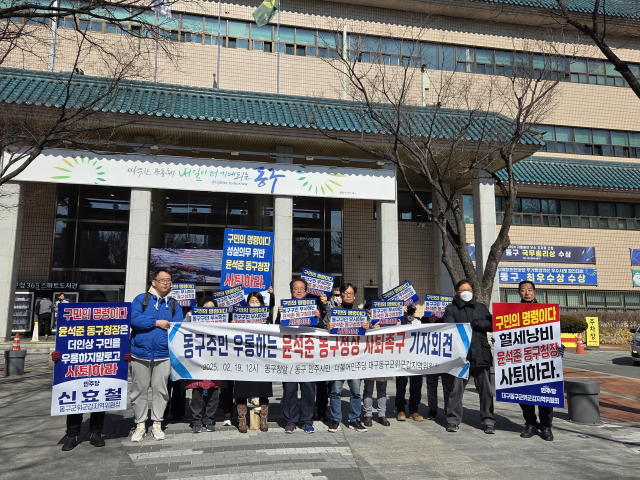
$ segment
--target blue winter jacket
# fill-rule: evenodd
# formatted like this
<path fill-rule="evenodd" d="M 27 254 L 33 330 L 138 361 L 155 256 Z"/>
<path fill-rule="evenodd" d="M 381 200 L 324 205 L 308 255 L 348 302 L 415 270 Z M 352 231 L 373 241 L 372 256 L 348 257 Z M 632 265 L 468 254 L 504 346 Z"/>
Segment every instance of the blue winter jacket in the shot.
<path fill-rule="evenodd" d="M 182 308 L 178 304 L 174 315 L 171 314 L 171 303 L 177 301 L 169 297 L 167 302 L 167 297 L 158 300 L 158 295 L 152 294 L 147 307 L 143 313 L 142 306 L 145 294 L 140 294 L 132 301 L 131 322 L 132 332 L 130 352 L 133 357 L 140 359 L 153 361 L 167 359 L 169 358 L 168 339 L 168 331 L 155 325 L 157 320 L 167 320 L 171 322 L 183 322 Z"/>

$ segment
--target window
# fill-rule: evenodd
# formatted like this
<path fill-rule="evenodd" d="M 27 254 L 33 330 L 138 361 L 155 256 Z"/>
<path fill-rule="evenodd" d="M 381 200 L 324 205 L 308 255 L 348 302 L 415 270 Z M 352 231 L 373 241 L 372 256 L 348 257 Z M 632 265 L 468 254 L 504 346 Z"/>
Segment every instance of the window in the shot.
<path fill-rule="evenodd" d="M 463 195 L 463 218 L 465 223 L 474 223 L 473 200 L 473 195 Z"/>
<path fill-rule="evenodd" d="M 431 220 L 430 216 L 427 214 L 418 201 L 411 192 L 403 191 L 398 191 L 398 219 L 404 221 L 426 222 Z M 432 208 L 431 193 L 417 192 L 416 193 L 421 202 L 428 208 Z"/>

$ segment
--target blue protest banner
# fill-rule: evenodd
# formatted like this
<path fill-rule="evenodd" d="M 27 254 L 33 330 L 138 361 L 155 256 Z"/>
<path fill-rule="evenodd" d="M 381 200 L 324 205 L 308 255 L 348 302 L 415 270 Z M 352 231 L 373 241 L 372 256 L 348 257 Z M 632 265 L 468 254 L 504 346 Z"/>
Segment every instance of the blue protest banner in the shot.
<path fill-rule="evenodd" d="M 453 296 L 443 295 L 425 294 L 424 315 L 426 317 L 434 316 L 437 318 L 443 318 L 445 309 L 453 300 Z"/>
<path fill-rule="evenodd" d="M 225 229 L 221 277 L 221 291 L 240 284 L 243 288 L 245 295 L 253 291 L 265 292 L 271 287 L 274 238 L 274 233 L 267 232 L 231 229 Z"/>
<path fill-rule="evenodd" d="M 408 306 L 419 301 L 419 297 L 409 281 L 403 283 L 387 292 L 384 293 L 380 296 L 386 301 L 403 301 L 405 306 Z"/>
<path fill-rule="evenodd" d="M 233 322 L 237 323 L 256 324 L 262 324 L 267 322 L 269 313 L 269 309 L 267 306 L 255 307 L 251 307 L 235 306 L 232 315 Z"/>
<path fill-rule="evenodd" d="M 54 364 L 51 412 L 52 416 L 76 413 L 122 410 L 126 409 L 128 368 L 128 363 L 123 359 L 129 350 L 131 303 L 94 303 L 60 304 L 57 317 L 56 350 L 61 353 L 60 360 Z"/>
<path fill-rule="evenodd" d="M 239 285 L 240 286 L 231 287 L 225 290 L 218 291 L 213 293 L 213 298 L 216 302 L 219 307 L 230 307 L 235 305 L 239 305 L 244 306 L 245 304 L 243 287 Z"/>
<path fill-rule="evenodd" d="M 229 309 L 226 307 L 194 307 L 191 313 L 192 322 L 197 323 L 199 322 L 204 323 L 227 323 L 228 321 Z"/>
<path fill-rule="evenodd" d="M 307 293 L 313 295 L 320 297 L 322 295 L 329 297 L 334 284 L 335 278 L 334 276 L 329 275 L 303 268 L 301 278 L 307 282 Z"/>
<path fill-rule="evenodd" d="M 399 322 L 401 322 L 404 316 L 404 303 L 400 301 L 391 301 L 387 302 L 377 301 L 372 301 L 371 320 L 371 325 L 380 325 L 380 327 L 387 326 L 395 326 Z"/>
<path fill-rule="evenodd" d="M 195 283 L 173 283 L 171 291 L 171 295 L 174 299 L 178 301 L 179 305 L 183 307 L 195 307 L 195 300 L 196 294 Z"/>
<path fill-rule="evenodd" d="M 597 269 L 591 268 L 554 268 L 532 267 L 498 267 L 499 283 L 517 283 L 526 280 L 541 284 L 588 285 L 597 285 Z"/>
<path fill-rule="evenodd" d="M 640 265 L 640 249 L 630 249 L 631 257 L 631 265 Z"/>
<path fill-rule="evenodd" d="M 596 264 L 595 247 L 571 246 L 552 246 L 530 245 L 510 245 L 503 253 L 500 261 L 527 262 L 552 263 L 565 263 Z M 467 244 L 468 251 L 472 260 L 475 260 L 475 244 Z"/>
<path fill-rule="evenodd" d="M 316 299 L 289 299 L 287 300 L 281 300 L 281 305 L 283 308 L 280 318 L 280 326 L 318 326 L 318 320 L 315 314 L 317 307 L 317 303 Z"/>
<path fill-rule="evenodd" d="M 330 318 L 332 323 L 334 324 L 334 328 L 330 330 L 330 334 L 349 335 L 365 335 L 365 331 L 362 327 L 362 323 L 367 322 L 367 311 L 363 309 L 353 309 L 331 308 Z"/>

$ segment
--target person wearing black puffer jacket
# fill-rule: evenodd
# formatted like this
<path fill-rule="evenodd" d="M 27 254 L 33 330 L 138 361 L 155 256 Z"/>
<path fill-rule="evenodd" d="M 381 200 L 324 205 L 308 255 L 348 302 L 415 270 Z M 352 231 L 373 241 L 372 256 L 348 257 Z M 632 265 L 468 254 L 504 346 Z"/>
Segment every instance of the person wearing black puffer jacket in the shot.
<path fill-rule="evenodd" d="M 470 364 L 470 376 L 474 376 L 474 382 L 480 398 L 480 413 L 483 431 L 488 434 L 495 434 L 494 403 L 490 371 L 493 361 L 493 357 L 487 337 L 487 332 L 492 332 L 493 328 L 491 314 L 486 306 L 475 299 L 470 279 L 461 279 L 455 286 L 455 296 L 451 304 L 446 307 L 443 322 L 448 323 L 470 323 L 473 330 L 470 347 L 467 359 Z M 445 374 L 443 378 L 443 386 L 446 408 L 447 432 L 456 432 L 462 419 L 462 406 L 463 394 L 468 380 Z"/>

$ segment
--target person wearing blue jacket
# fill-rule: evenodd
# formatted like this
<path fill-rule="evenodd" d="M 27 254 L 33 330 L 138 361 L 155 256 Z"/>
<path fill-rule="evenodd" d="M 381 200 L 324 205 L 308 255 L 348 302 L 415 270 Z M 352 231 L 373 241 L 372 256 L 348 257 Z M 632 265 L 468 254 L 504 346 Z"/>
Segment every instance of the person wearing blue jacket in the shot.
<path fill-rule="evenodd" d="M 148 417 L 148 389 L 151 384 L 152 394 L 151 417 L 153 422 L 152 435 L 155 440 L 164 440 L 165 436 L 160 424 L 164 419 L 164 411 L 169 400 L 168 385 L 170 366 L 167 330 L 172 322 L 183 322 L 182 310 L 177 301 L 171 298 L 172 279 L 168 271 L 161 269 L 154 273 L 152 285 L 148 293 L 139 295 L 133 300 L 131 310 L 131 345 L 130 350 L 132 358 L 131 364 L 132 384 L 130 396 L 137 426 L 131 438 L 131 442 L 141 442 L 146 434 L 146 421 Z"/>

